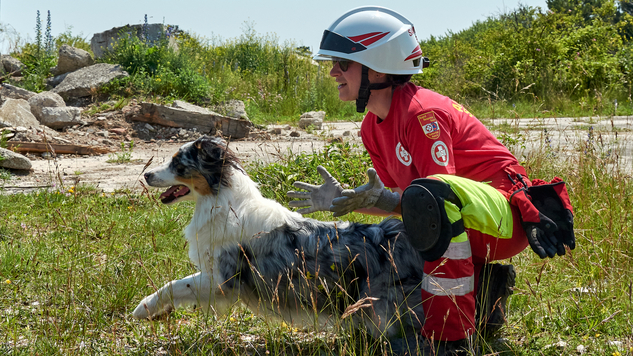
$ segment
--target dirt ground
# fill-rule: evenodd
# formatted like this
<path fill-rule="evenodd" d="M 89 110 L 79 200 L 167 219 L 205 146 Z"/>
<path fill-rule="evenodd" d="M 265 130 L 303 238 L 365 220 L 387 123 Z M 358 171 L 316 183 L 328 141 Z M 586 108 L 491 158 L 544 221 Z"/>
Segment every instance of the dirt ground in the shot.
<path fill-rule="evenodd" d="M 11 140 L 31 142 L 48 142 L 62 144 L 79 144 L 107 148 L 113 152 L 107 154 L 87 156 L 61 154 L 57 155 L 32 153 L 25 154 L 32 161 L 32 170 L 28 172 L 11 172 L 11 178 L 7 180 L 0 180 L 0 192 L 12 194 L 40 189 L 56 189 L 62 182 L 65 187 L 81 184 L 90 184 L 105 192 L 110 192 L 121 189 L 140 190 L 143 171 L 164 163 L 176 152 L 180 146 L 201 136 L 199 131 L 148 125 L 147 123 L 129 122 L 124 119 L 124 110 L 102 113 L 86 118 L 86 125 L 76 126 L 60 132 L 46 128 L 16 132 Z M 230 142 L 229 147 L 247 164 L 253 161 L 269 163 L 277 160 L 291 152 L 295 153 L 320 150 L 324 145 L 333 140 L 353 141 L 360 144 L 358 133 L 361 123 L 347 122 L 338 123 L 325 123 L 321 130 L 313 130 L 309 132 L 287 125 L 282 126 L 274 125 L 254 129 L 249 138 Z M 131 151 L 129 144 L 134 141 Z"/>

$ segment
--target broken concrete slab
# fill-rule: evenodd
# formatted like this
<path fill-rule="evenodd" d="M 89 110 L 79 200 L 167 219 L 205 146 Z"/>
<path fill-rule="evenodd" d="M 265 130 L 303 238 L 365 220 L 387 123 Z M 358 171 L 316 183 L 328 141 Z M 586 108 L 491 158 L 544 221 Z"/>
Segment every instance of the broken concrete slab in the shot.
<path fill-rule="evenodd" d="M 165 126 L 191 129 L 195 128 L 202 132 L 214 135 L 219 130 L 223 136 L 239 139 L 247 137 L 253 124 L 249 120 L 227 117 L 211 112 L 206 113 L 198 110 L 190 110 L 151 103 L 142 103 L 126 112 L 126 118 L 134 121 L 138 121 Z"/>

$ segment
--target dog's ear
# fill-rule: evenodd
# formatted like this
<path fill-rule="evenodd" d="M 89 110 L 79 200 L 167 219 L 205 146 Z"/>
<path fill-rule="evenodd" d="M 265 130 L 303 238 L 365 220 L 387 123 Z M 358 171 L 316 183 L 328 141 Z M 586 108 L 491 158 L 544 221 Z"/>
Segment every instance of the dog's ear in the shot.
<path fill-rule="evenodd" d="M 220 184 L 229 186 L 228 178 L 231 174 L 231 170 L 227 168 L 232 164 L 230 160 L 233 156 L 229 153 L 225 142 L 220 137 L 212 137 L 204 136 L 196 140 L 193 145 L 196 149 L 199 164 L 198 167 L 199 171 L 206 180 L 209 186 L 212 190 L 213 194 L 217 194 Z M 229 162 L 226 162 L 228 157 Z"/>
<path fill-rule="evenodd" d="M 201 160 L 206 163 L 210 163 L 220 161 L 224 159 L 225 148 L 220 139 L 204 136 L 194 142 L 194 145 L 198 151 L 198 154 Z"/>

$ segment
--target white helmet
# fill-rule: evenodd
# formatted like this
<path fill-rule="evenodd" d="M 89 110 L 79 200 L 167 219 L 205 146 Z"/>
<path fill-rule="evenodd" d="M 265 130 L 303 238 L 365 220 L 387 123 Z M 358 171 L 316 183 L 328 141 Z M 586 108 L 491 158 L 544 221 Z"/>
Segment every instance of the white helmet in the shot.
<path fill-rule="evenodd" d="M 315 56 L 314 60 L 329 60 L 333 57 L 343 58 L 360 63 L 380 73 L 399 75 L 410 75 L 420 73 L 428 62 L 422 55 L 413 24 L 403 16 L 392 10 L 377 6 L 365 6 L 350 10 L 335 21 L 328 29 L 324 31 L 319 50 Z"/>

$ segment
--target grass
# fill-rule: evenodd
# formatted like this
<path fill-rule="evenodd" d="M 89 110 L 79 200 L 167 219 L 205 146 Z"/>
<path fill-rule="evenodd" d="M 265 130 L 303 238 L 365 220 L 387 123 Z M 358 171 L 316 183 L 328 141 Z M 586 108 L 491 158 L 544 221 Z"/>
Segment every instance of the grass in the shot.
<path fill-rule="evenodd" d="M 6 181 L 10 179 L 11 178 L 11 174 L 7 169 L 1 168 L 0 169 L 0 181 Z"/>
<path fill-rule="evenodd" d="M 228 316 L 214 316 L 187 310 L 178 310 L 168 318 L 150 322 L 131 319 L 131 312 L 140 299 L 168 281 L 194 272 L 181 231 L 191 219 L 192 203 L 164 206 L 156 201 L 156 194 L 126 192 L 104 193 L 87 186 L 57 188 L 30 194 L 0 195 L 0 294 L 0 354 L 17 355 L 47 354 L 51 355 L 242 354 L 362 355 L 380 354 L 377 343 L 361 331 L 351 334 L 336 328 L 329 330 L 297 329 L 293 326 L 260 319 L 245 308 L 237 307 Z M 543 142 L 529 153 L 521 153 L 520 147 L 534 143 L 525 131 L 513 130 L 504 133 L 533 178 L 551 178 L 557 174 L 567 181 L 575 212 L 577 248 L 563 257 L 541 261 L 529 248 L 509 261 L 517 269 L 517 283 L 514 295 L 509 300 L 508 325 L 500 332 L 505 342 L 486 345 L 486 353 L 498 352 L 502 355 L 574 355 L 582 344 L 586 355 L 633 355 L 633 293 L 633 221 L 630 208 L 633 203 L 633 181 L 620 155 L 628 142 L 619 141 L 608 144 L 595 139 L 600 133 L 596 128 L 591 136 L 580 133 L 573 151 L 567 152 Z M 265 196 L 287 203 L 285 193 L 295 180 L 318 182 L 315 166 L 323 163 L 334 176 L 353 187 L 364 183 L 368 158 L 360 147 L 338 143 L 327 146 L 323 152 L 311 154 L 288 154 L 278 163 L 266 166 L 255 162 L 247 168 L 251 177 L 260 182 Z M 351 214 L 348 219 L 376 223 L 377 218 Z M 322 213 L 315 218 L 331 220 L 331 215 Z"/>
<path fill-rule="evenodd" d="M 121 164 L 125 163 L 129 163 L 132 159 L 132 153 L 134 146 L 134 141 L 130 141 L 127 149 L 125 143 L 126 142 L 121 142 L 121 152 L 117 152 L 109 154 L 108 157 L 107 163 Z"/>
<path fill-rule="evenodd" d="M 501 118 L 507 118 L 511 119 L 520 118 L 549 118 L 572 117 L 588 117 L 590 118 L 620 116 L 629 116 L 633 115 L 633 101 L 627 100 L 623 100 L 619 101 L 620 104 L 616 106 L 614 101 L 600 101 L 593 97 L 585 97 L 577 99 L 571 99 L 567 97 L 557 97 L 546 101 L 539 99 L 530 100 L 524 99 L 516 99 L 511 101 L 503 100 L 456 99 L 478 118 L 494 119 Z"/>
<path fill-rule="evenodd" d="M 106 102 L 100 102 L 90 105 L 87 109 L 83 111 L 86 115 L 93 116 L 98 114 L 104 112 L 115 110 L 120 110 L 132 101 L 128 98 L 119 98 L 119 99 Z"/>

